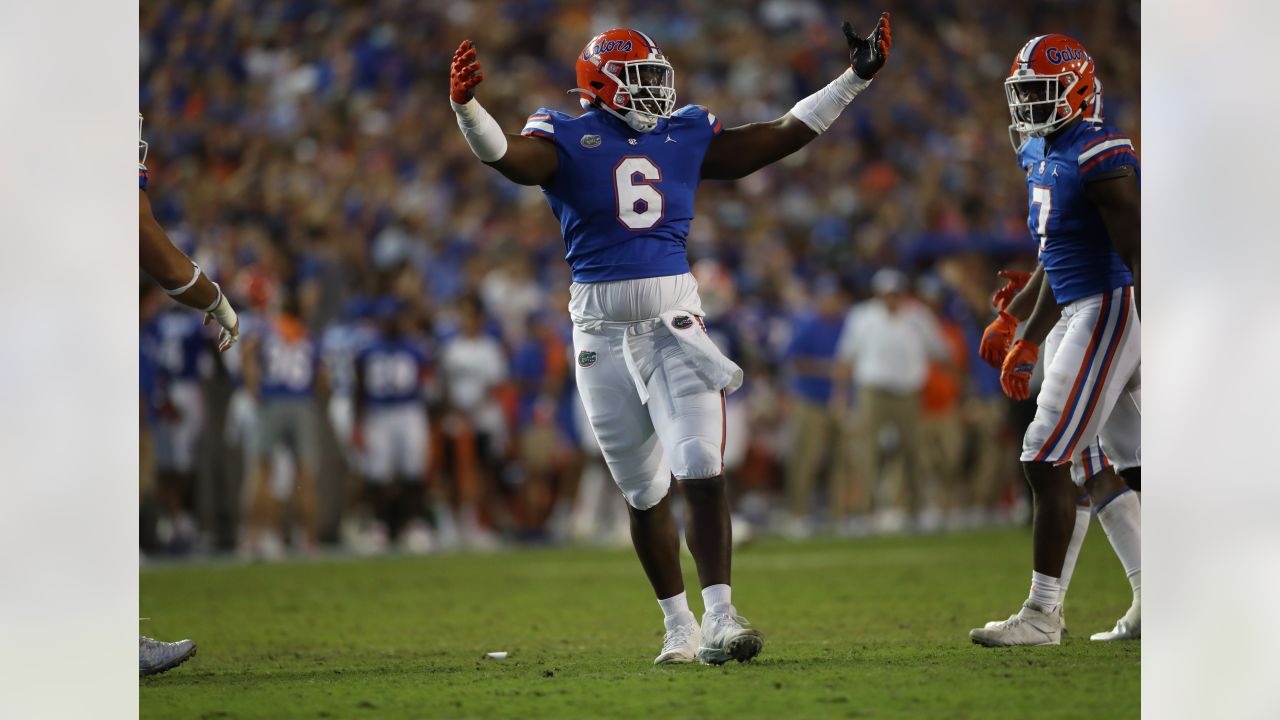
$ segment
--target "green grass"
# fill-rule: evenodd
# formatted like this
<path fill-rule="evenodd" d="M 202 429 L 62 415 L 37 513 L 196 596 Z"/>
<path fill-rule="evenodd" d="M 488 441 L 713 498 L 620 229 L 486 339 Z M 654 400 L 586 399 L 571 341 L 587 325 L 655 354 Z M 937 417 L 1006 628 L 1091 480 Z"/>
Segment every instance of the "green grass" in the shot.
<path fill-rule="evenodd" d="M 735 604 L 767 637 L 764 652 L 748 665 L 652 667 L 661 639 L 661 618 L 638 564 L 629 551 L 543 550 L 499 554 L 321 561 L 265 566 L 211 565 L 148 569 L 141 576 L 141 601 L 146 633 L 162 639 L 195 638 L 200 655 L 172 672 L 140 681 L 142 718 L 523 718 L 548 717 L 1023 718 L 1138 717 L 1141 648 L 1135 643 L 1090 643 L 1088 633 L 1109 628 L 1128 605 L 1129 586 L 1101 531 L 1092 529 L 1066 605 L 1070 634 L 1060 647 L 985 649 L 969 643 L 967 630 L 1015 611 L 1028 589 L 1030 552 L 1028 531 L 1012 529 L 946 536 L 804 543 L 764 542 L 741 548 L 735 555 Z M 483 660 L 485 651 L 509 651 L 506 661 Z M 699 615 L 702 601 L 693 590 L 690 602 Z M 686 579 L 696 578 L 686 557 Z"/>

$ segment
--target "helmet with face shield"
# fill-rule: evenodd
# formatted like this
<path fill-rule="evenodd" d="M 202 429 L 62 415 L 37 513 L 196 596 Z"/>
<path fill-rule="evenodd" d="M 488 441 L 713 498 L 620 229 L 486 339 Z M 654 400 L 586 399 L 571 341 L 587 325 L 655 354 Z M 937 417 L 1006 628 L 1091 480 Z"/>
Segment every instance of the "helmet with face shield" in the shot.
<path fill-rule="evenodd" d="M 653 41 L 644 33 L 629 29 L 612 29 L 599 34 L 589 41 L 576 61 L 576 78 L 578 86 L 569 92 L 579 94 L 582 106 L 586 109 L 597 107 L 613 115 L 638 132 L 652 132 L 660 119 L 670 117 L 675 105 L 674 70 Z"/>
<path fill-rule="evenodd" d="M 1076 118 L 1090 113 L 1098 91 L 1093 60 L 1078 41 L 1061 34 L 1050 34 L 1036 37 L 1027 42 L 1016 56 L 1004 85 L 1012 122 L 1008 130 L 1015 149 L 1019 146 L 1019 137 L 1044 137 L 1063 127 Z"/>

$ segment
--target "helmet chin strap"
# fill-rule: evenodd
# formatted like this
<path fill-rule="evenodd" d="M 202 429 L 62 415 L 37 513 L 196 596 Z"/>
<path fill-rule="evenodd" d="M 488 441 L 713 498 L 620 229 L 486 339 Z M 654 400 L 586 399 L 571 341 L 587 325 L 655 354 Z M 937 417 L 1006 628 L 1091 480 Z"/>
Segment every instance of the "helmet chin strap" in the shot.
<path fill-rule="evenodd" d="M 599 96 L 591 90 L 583 88 L 572 88 L 566 94 L 582 93 L 590 96 L 594 101 L 589 101 L 584 98 L 579 99 L 581 106 L 585 109 L 596 107 L 612 115 L 637 132 L 644 133 L 652 132 L 656 127 L 658 122 L 657 118 L 647 114 L 630 111 L 624 114 L 616 110 L 600 100 Z"/>

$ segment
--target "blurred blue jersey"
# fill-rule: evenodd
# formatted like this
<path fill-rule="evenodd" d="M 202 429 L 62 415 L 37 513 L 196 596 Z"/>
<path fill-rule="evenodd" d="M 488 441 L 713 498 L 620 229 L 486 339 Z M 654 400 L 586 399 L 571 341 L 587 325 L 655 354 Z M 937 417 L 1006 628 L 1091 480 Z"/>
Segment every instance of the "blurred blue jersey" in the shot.
<path fill-rule="evenodd" d="M 198 380 L 200 355 L 207 348 L 206 339 L 202 329 L 202 316 L 198 313 L 193 313 L 183 308 L 171 307 L 155 316 L 142 330 L 142 341 L 144 349 L 150 355 L 159 373 L 169 380 Z"/>
<path fill-rule="evenodd" d="M 577 117 L 541 107 L 529 118 L 522 134 L 547 139 L 556 145 L 560 165 L 553 179 L 541 189 L 560 223 L 574 282 L 596 282 L 675 275 L 689 272 L 685 243 L 694 211 L 694 195 L 700 180 L 701 165 L 711 139 L 721 132 L 721 124 L 705 107 L 689 105 L 660 121 L 654 131 L 640 134 L 608 114 L 593 109 Z"/>
<path fill-rule="evenodd" d="M 363 399 L 371 405 L 388 405 L 416 401 L 422 399 L 423 383 L 428 361 L 427 354 L 421 344 L 409 339 L 392 340 L 380 338 L 358 353 L 355 365 L 364 376 Z"/>
<path fill-rule="evenodd" d="M 146 191 L 149 178 L 149 171 L 144 164 L 140 163 L 138 165 L 138 178 L 140 190 Z"/>
<path fill-rule="evenodd" d="M 1057 303 L 1062 305 L 1133 283 L 1132 274 L 1115 251 L 1098 210 L 1083 192 L 1086 183 L 1124 166 L 1140 169 L 1131 140 L 1113 127 L 1097 121 L 1080 121 L 1069 127 L 1046 148 L 1045 138 L 1031 138 L 1018 150 L 1017 160 L 1025 173 L 1029 194 L 1029 228 L 1040 244 L 1039 254 Z"/>
<path fill-rule="evenodd" d="M 316 344 L 306 335 L 292 340 L 286 339 L 274 323 L 263 324 L 260 351 L 260 390 L 262 398 L 283 397 L 303 397 L 311 395 L 314 391 L 319 363 L 319 353 Z"/>

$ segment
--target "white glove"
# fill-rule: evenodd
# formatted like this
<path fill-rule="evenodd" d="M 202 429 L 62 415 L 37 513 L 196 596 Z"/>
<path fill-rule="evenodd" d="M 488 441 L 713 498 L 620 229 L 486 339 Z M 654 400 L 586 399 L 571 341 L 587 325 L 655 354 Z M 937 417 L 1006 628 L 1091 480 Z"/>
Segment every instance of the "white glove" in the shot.
<path fill-rule="evenodd" d="M 224 352 L 234 345 L 238 339 L 239 328 L 237 316 L 226 297 L 219 288 L 219 299 L 212 309 L 207 311 L 204 318 L 204 325 L 208 325 L 211 319 L 217 322 L 222 329 L 219 334 L 218 348 L 220 352 Z"/>

